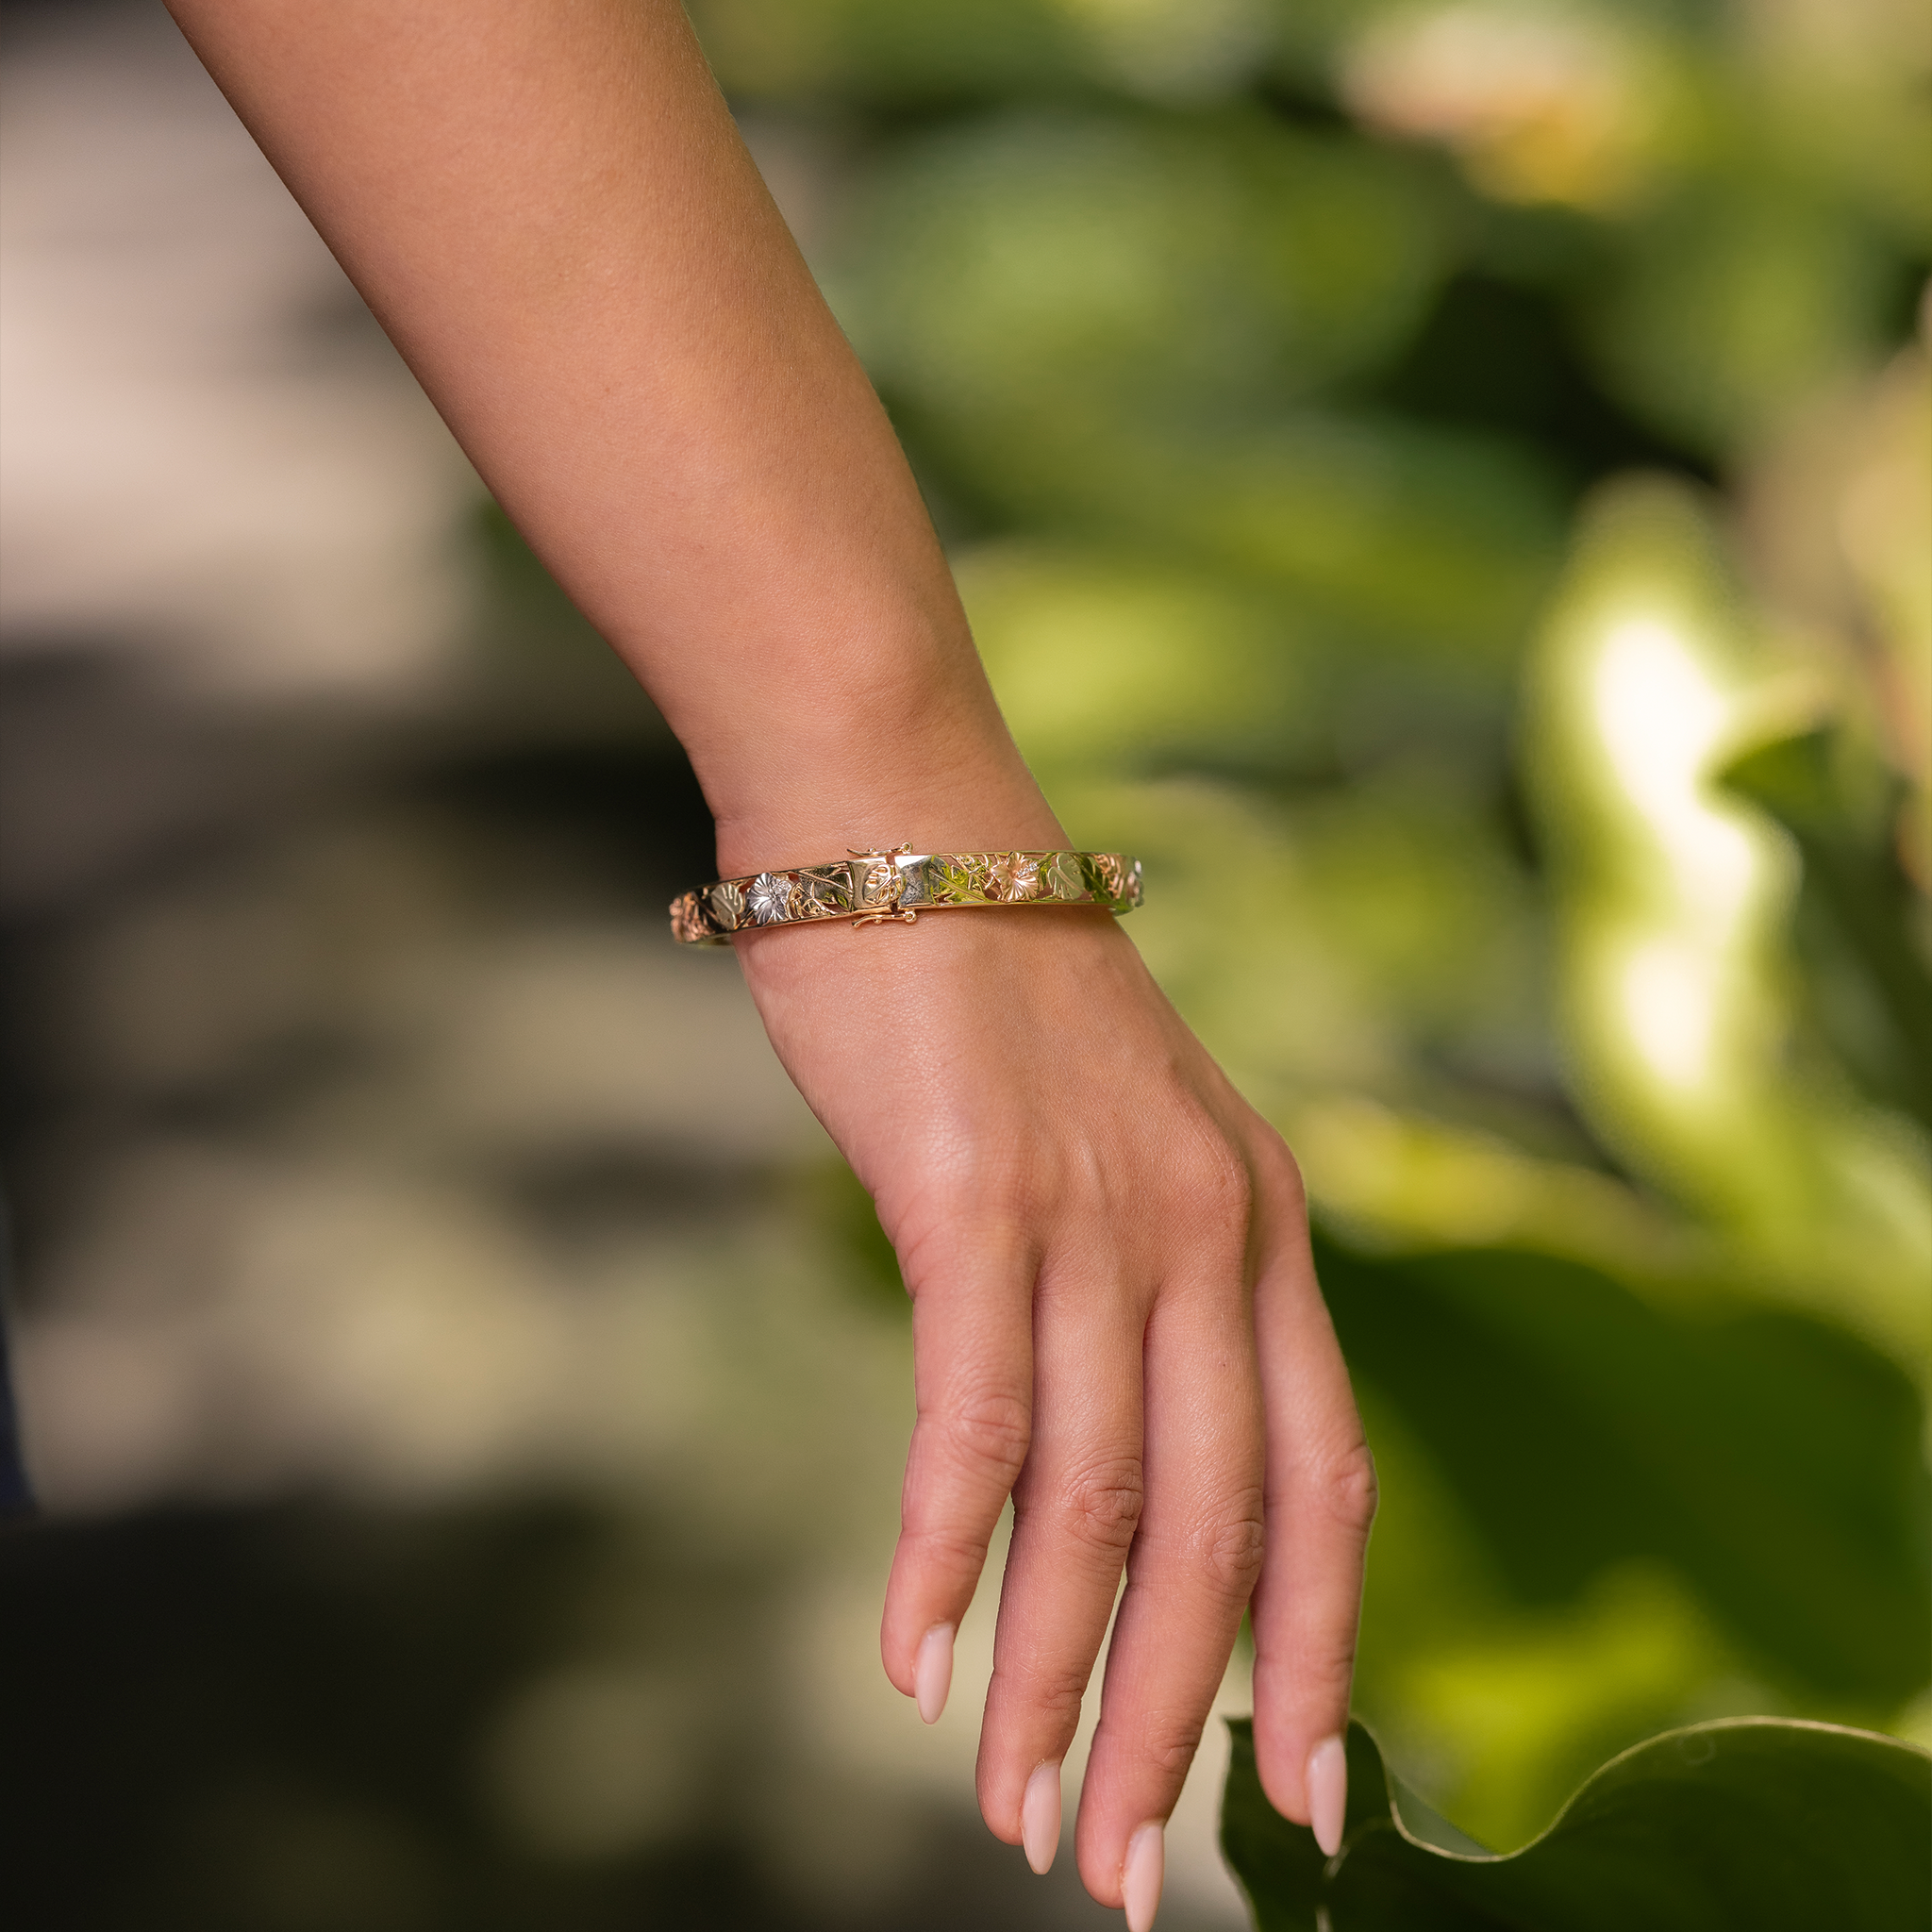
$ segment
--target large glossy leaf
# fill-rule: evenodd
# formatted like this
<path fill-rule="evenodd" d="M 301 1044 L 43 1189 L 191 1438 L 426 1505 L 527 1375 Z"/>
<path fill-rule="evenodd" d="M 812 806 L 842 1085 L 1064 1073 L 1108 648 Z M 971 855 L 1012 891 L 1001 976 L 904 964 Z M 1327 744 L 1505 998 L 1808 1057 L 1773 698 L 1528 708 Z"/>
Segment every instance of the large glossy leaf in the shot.
<path fill-rule="evenodd" d="M 1307 1829 L 1291 1824 L 1269 1806 L 1257 1774 L 1250 1723 L 1238 1720 L 1222 1820 L 1222 1847 L 1248 1895 L 1259 1932 L 1916 1932 L 1932 1924 L 1932 1758 L 1896 1740 L 1843 1727 L 1769 1719 L 1729 1719 L 1666 1733 L 1622 1754 L 1591 1776 L 1544 1835 L 1511 1856 L 1490 1855 L 1448 1828 L 1391 1780 L 1369 1731 L 1352 1724 L 1348 1742 L 1350 1795 L 1342 1850 L 1325 1860 Z"/>
<path fill-rule="evenodd" d="M 1641 1557 L 1671 1564 L 1767 1668 L 1815 1691 L 1883 1704 L 1909 1697 L 1924 1683 L 1929 1657 L 1924 1486 L 1919 1402 L 1904 1374 L 1868 1347 L 1821 1321 L 1783 1310 L 1670 1311 L 1589 1266 L 1531 1253 L 1469 1250 L 1404 1257 L 1366 1256 L 1326 1239 L 1318 1245 L 1321 1276 L 1351 1369 L 1394 1404 L 1449 1481 L 1508 1585 L 1526 1602 L 1567 1600 L 1610 1563 Z"/>

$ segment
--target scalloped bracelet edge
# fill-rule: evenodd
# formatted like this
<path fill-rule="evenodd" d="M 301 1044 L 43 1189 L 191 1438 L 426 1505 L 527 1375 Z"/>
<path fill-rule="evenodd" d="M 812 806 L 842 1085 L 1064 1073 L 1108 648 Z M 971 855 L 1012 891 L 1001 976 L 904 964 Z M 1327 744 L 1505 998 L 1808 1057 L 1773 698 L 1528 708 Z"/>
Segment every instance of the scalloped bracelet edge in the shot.
<path fill-rule="evenodd" d="M 852 851 L 847 858 L 723 880 L 680 895 L 669 908 L 673 936 L 683 944 L 724 944 L 737 931 L 847 919 L 854 927 L 891 922 L 914 924 L 920 912 L 979 907 L 1100 907 L 1118 914 L 1134 910 L 1143 900 L 1141 862 L 1117 853 L 1054 851 L 918 854 L 902 845 L 888 851 Z"/>

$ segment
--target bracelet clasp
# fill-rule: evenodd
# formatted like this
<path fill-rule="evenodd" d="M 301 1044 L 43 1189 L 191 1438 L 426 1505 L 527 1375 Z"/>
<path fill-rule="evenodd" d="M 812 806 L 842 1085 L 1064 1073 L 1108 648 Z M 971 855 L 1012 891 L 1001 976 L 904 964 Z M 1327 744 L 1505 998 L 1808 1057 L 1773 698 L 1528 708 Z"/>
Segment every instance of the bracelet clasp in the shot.
<path fill-rule="evenodd" d="M 862 869 L 854 867 L 857 904 L 871 909 L 851 920 L 854 931 L 864 925 L 896 922 L 910 924 L 917 923 L 917 910 L 900 908 L 900 898 L 904 886 L 904 874 L 895 861 L 910 852 L 909 841 L 889 850 L 847 848 L 850 858 L 866 861 Z"/>

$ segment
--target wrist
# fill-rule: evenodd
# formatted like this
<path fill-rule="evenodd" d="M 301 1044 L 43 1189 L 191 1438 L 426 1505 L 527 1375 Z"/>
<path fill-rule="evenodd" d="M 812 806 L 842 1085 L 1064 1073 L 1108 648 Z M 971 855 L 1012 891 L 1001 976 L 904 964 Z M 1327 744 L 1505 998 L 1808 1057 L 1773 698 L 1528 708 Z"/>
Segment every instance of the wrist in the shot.
<path fill-rule="evenodd" d="M 887 848 L 905 841 L 924 850 L 1058 849 L 1067 844 L 1066 835 L 1005 728 L 989 691 L 977 703 L 970 691 L 944 701 L 858 705 L 808 732 L 796 732 L 770 758 L 693 759 L 715 817 L 720 877 L 836 859 L 850 850 Z"/>

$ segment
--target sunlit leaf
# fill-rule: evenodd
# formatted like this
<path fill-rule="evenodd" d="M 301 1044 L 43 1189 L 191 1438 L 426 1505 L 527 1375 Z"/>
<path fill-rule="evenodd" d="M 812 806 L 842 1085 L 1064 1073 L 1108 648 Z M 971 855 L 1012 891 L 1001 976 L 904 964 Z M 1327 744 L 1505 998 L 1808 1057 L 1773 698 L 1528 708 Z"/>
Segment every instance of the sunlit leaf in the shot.
<path fill-rule="evenodd" d="M 1222 1824 L 1222 1844 L 1253 1906 L 1257 1932 L 1915 1932 L 1932 1923 L 1932 1760 L 1916 1749 L 1864 1731 L 1766 1718 L 1710 1722 L 1656 1737 L 1609 1762 L 1586 1782 L 1543 1837 L 1507 1857 L 1484 1853 L 1394 1783 L 1369 1731 L 1353 1724 L 1348 1738 L 1349 1798 L 1342 1850 L 1326 1860 L 1308 1831 L 1275 1813 L 1259 1786 L 1250 1722 L 1236 1720 Z"/>

